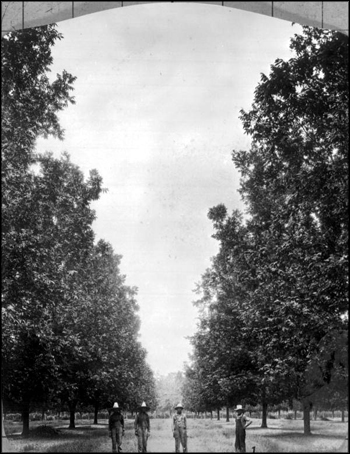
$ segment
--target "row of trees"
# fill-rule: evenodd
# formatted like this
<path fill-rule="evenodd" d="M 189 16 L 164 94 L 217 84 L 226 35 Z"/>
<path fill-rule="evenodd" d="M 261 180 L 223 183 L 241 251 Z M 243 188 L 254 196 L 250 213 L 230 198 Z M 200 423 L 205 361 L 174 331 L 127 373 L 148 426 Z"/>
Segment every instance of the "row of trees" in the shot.
<path fill-rule="evenodd" d="M 184 376 L 183 372 L 179 371 L 170 373 L 164 376 L 160 375 L 156 376 L 156 386 L 158 402 L 157 405 L 157 411 L 164 415 L 165 414 L 169 415 L 173 413 L 175 407 L 178 403 L 182 401 L 182 388 L 184 380 Z"/>
<path fill-rule="evenodd" d="M 340 33 L 304 27 L 302 35 L 294 35 L 290 46 L 296 56 L 288 61 L 276 60 L 268 77 L 263 74 L 255 92 L 253 105 L 249 112 L 241 111 L 241 119 L 245 132 L 252 138 L 250 151 L 233 151 L 233 162 L 242 174 L 240 192 L 247 208 L 246 216 L 236 210 L 229 214 L 224 204 L 211 208 L 208 215 L 213 224 L 220 249 L 198 285 L 198 299 L 195 303 L 199 310 L 200 320 L 196 334 L 192 337 L 193 353 L 192 363 L 186 372 L 184 403 L 191 410 L 209 410 L 241 403 L 263 406 L 263 426 L 266 426 L 267 406 L 296 399 L 302 403 L 304 414 L 304 433 L 310 433 L 310 410 L 313 405 L 324 406 L 336 402 L 339 408 L 348 406 L 347 393 L 348 368 L 347 355 L 348 279 L 348 38 Z"/>
<path fill-rule="evenodd" d="M 112 405 L 115 400 L 132 410 L 145 399 L 151 407 L 156 405 L 155 381 L 151 370 L 146 361 L 146 352 L 138 340 L 140 323 L 135 288 L 127 286 L 120 270 L 121 256 L 115 254 L 110 244 L 102 239 L 95 244 L 92 226 L 95 216 L 90 204 L 103 193 L 101 176 L 94 169 L 87 180 L 65 152 L 59 160 L 48 153 L 40 155 L 34 151 L 37 136 L 64 138 L 58 119 L 58 112 L 75 101 L 71 95 L 75 78 L 65 71 L 50 82 L 48 75 L 52 62 L 51 49 L 55 42 L 62 38 L 54 25 L 10 33 L 2 38 L 2 307 L 2 391 L 5 408 L 22 411 L 24 435 L 29 431 L 29 412 L 35 409 L 49 408 L 69 409 L 71 414 L 70 427 L 74 427 L 74 414 L 78 407 L 94 407 L 96 421 L 98 409 Z"/>

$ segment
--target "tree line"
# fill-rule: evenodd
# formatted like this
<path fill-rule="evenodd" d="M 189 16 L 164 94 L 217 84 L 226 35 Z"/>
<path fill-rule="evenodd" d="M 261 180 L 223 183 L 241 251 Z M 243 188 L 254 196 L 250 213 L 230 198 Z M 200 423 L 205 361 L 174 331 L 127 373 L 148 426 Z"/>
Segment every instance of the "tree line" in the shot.
<path fill-rule="evenodd" d="M 59 159 L 48 153 L 40 154 L 35 151 L 38 136 L 64 138 L 64 132 L 59 124 L 58 112 L 76 102 L 72 94 L 75 77 L 64 71 L 51 81 L 48 75 L 52 61 L 51 48 L 62 36 L 53 25 L 9 33 L 2 38 L 2 207 L 2 395 L 5 409 L 22 412 L 24 435 L 29 432 L 29 412 L 44 408 L 70 411 L 70 427 L 74 428 L 74 413 L 79 408 L 93 408 L 96 422 L 99 409 L 106 408 L 116 400 L 124 407 L 133 410 L 144 400 L 153 408 L 156 404 L 155 379 L 146 359 L 146 352 L 138 339 L 140 323 L 136 298 L 138 289 L 126 285 L 120 266 L 122 257 L 114 252 L 112 246 L 104 240 L 95 241 L 92 224 L 96 216 L 91 204 L 106 190 L 102 187 L 102 179 L 96 170 L 91 170 L 87 180 L 66 152 Z"/>
<path fill-rule="evenodd" d="M 219 243 L 219 251 L 197 285 L 198 299 L 194 302 L 199 312 L 198 329 L 192 338 L 193 354 L 191 363 L 187 368 L 183 394 L 186 407 L 195 411 L 209 411 L 238 404 L 259 405 L 263 408 L 262 426 L 266 427 L 267 407 L 286 402 L 290 407 L 294 399 L 301 403 L 304 413 L 304 433 L 310 433 L 310 411 L 312 407 L 336 403 L 339 409 L 348 407 L 348 369 L 347 346 L 348 302 L 348 100 L 348 37 L 340 33 L 303 26 L 302 34 L 293 36 L 290 46 L 294 56 L 286 62 L 278 58 L 271 66 L 269 76 L 262 74 L 254 93 L 254 100 L 250 111 L 242 110 L 240 116 L 245 133 L 251 137 L 250 150 L 233 150 L 232 161 L 241 174 L 240 192 L 246 208 L 245 214 L 235 209 L 231 214 L 223 204 L 211 208 L 208 214 L 215 232 L 213 236 Z"/>

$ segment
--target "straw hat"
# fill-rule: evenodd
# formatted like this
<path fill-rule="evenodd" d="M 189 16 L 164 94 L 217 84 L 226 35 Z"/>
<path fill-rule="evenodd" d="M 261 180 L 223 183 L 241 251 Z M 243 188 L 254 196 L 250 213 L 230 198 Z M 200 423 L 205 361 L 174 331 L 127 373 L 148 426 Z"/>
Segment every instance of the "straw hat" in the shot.
<path fill-rule="evenodd" d="M 120 408 L 117 402 L 116 401 L 113 405 L 113 407 L 109 409 L 110 412 L 115 411 L 120 411 Z"/>
<path fill-rule="evenodd" d="M 180 408 L 183 409 L 184 408 L 182 404 L 183 403 L 179 403 L 175 408 L 176 409 Z"/>
<path fill-rule="evenodd" d="M 240 411 L 238 410 L 244 411 L 244 410 L 242 406 L 243 405 L 237 405 L 237 407 L 233 410 L 236 411 Z"/>
<path fill-rule="evenodd" d="M 151 408 L 147 406 L 145 402 L 144 401 L 140 407 L 139 406 L 140 410 L 144 409 L 142 410 L 149 411 L 150 409 Z"/>

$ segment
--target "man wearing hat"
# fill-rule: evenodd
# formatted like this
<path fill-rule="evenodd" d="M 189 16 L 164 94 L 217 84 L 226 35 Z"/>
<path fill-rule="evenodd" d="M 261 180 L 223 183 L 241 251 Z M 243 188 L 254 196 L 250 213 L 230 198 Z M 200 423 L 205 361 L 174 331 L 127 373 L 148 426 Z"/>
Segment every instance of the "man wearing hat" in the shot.
<path fill-rule="evenodd" d="M 237 405 L 237 407 L 233 410 L 238 413 L 237 414 L 236 418 L 235 416 L 236 422 L 236 433 L 235 448 L 235 452 L 241 452 L 245 453 L 246 451 L 245 438 L 246 440 L 246 431 L 245 429 L 253 422 L 248 417 L 244 415 L 244 410 L 242 406 L 243 405 Z"/>
<path fill-rule="evenodd" d="M 110 412 L 109 421 L 109 434 L 112 439 L 112 452 L 121 452 L 122 438 L 124 434 L 124 418 L 120 410 L 119 406 L 116 401 L 113 406 L 109 411 Z"/>
<path fill-rule="evenodd" d="M 143 402 L 136 416 L 134 424 L 135 430 L 135 434 L 138 438 L 138 452 L 147 452 L 147 441 L 150 434 L 150 421 L 147 412 L 150 408 Z"/>
<path fill-rule="evenodd" d="M 172 426 L 173 436 L 175 439 L 175 451 L 180 453 L 180 442 L 183 448 L 183 452 L 187 452 L 187 429 L 186 416 L 182 413 L 183 407 L 180 402 L 175 408 L 176 412 L 173 416 L 172 421 Z"/>

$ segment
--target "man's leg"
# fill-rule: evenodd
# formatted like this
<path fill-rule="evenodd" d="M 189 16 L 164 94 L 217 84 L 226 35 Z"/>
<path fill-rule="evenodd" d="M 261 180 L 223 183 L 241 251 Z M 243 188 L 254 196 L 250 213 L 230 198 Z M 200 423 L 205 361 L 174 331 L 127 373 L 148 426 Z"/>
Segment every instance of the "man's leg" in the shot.
<path fill-rule="evenodd" d="M 147 434 L 148 434 L 147 430 L 144 430 L 142 434 L 143 440 L 143 452 L 147 453 L 147 437 L 148 439 Z"/>
<path fill-rule="evenodd" d="M 181 444 L 183 448 L 183 452 L 186 452 L 187 450 L 186 441 L 186 432 L 182 429 L 184 428 L 179 428 L 179 432 Z"/>
<path fill-rule="evenodd" d="M 138 432 L 138 453 L 143 452 L 143 444 L 142 435 L 142 431 L 139 427 Z"/>
<path fill-rule="evenodd" d="M 242 437 L 242 444 L 241 449 L 242 447 L 242 452 L 245 453 L 246 451 L 246 433 L 244 429 Z"/>
<path fill-rule="evenodd" d="M 180 452 L 180 435 L 178 431 L 175 431 L 175 451 L 176 453 Z"/>
<path fill-rule="evenodd" d="M 117 452 L 117 448 L 116 443 L 117 443 L 116 436 L 116 428 L 112 428 L 111 432 L 112 442 L 112 452 Z"/>
<path fill-rule="evenodd" d="M 122 429 L 121 427 L 117 429 L 116 437 L 117 451 L 117 452 L 121 452 L 122 448 L 121 450 L 122 440 Z"/>

